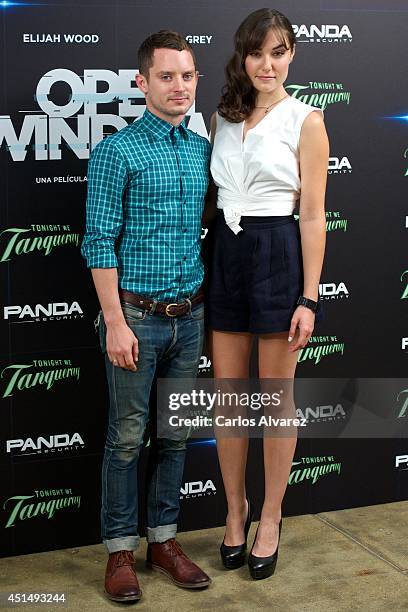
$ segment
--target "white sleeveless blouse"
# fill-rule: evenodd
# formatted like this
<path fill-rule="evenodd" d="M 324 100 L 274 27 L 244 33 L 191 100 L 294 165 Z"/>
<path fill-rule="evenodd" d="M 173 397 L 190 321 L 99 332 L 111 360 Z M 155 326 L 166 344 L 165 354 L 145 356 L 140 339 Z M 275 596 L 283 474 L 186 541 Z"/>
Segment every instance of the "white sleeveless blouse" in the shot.
<path fill-rule="evenodd" d="M 313 110 L 324 114 L 321 110 L 289 96 L 282 101 L 274 108 L 253 128 L 248 131 L 242 142 L 244 122 L 236 123 L 228 122 L 217 114 L 217 126 L 211 161 L 211 171 L 213 179 L 218 188 L 217 208 L 223 209 L 226 222 L 233 232 L 237 235 L 242 229 L 239 224 L 242 215 L 251 216 L 280 216 L 292 214 L 296 203 L 300 196 L 299 143 L 301 128 L 304 120 Z"/>

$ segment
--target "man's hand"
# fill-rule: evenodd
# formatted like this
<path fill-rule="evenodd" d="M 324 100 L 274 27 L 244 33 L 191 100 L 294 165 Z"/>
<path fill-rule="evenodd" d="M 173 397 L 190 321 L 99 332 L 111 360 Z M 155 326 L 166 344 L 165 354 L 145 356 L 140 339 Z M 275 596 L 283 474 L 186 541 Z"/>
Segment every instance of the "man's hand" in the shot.
<path fill-rule="evenodd" d="M 111 323 L 107 325 L 106 342 L 106 348 L 108 356 L 113 365 L 134 371 L 137 370 L 136 364 L 138 360 L 138 340 L 129 327 L 125 322 L 120 322 L 116 323 Z"/>

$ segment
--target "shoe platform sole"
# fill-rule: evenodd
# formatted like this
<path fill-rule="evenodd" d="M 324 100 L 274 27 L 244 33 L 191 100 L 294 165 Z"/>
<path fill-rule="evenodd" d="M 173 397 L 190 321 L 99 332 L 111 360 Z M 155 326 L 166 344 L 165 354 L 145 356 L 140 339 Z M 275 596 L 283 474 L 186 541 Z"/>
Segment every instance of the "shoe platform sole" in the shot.
<path fill-rule="evenodd" d="M 211 584 L 211 578 L 207 581 L 198 584 L 192 583 L 187 583 L 181 582 L 175 579 L 168 571 L 161 567 L 151 563 L 146 562 L 146 567 L 153 570 L 161 573 L 171 579 L 173 583 L 182 588 L 193 589 L 199 589 L 207 587 Z"/>
<path fill-rule="evenodd" d="M 274 573 L 276 568 L 272 567 L 274 568 L 255 570 L 250 568 L 250 573 L 251 577 L 255 580 L 259 580 L 264 579 L 271 577 Z"/>

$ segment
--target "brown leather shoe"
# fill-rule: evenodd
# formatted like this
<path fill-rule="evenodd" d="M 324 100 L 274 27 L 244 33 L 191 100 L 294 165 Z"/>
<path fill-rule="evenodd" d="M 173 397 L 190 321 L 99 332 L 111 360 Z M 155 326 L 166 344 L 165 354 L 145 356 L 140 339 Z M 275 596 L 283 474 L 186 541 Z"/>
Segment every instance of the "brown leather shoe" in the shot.
<path fill-rule="evenodd" d="M 174 538 L 172 538 L 162 543 L 148 543 L 146 566 L 150 568 L 165 574 L 177 585 L 184 588 L 201 588 L 206 587 L 211 583 L 211 579 L 194 563 L 186 556 L 181 547 Z"/>
<path fill-rule="evenodd" d="M 131 601 L 136 601 L 140 599 L 142 594 L 134 568 L 134 560 L 133 551 L 123 550 L 109 554 L 105 577 L 105 593 L 108 598 L 114 601 L 122 602 Z"/>

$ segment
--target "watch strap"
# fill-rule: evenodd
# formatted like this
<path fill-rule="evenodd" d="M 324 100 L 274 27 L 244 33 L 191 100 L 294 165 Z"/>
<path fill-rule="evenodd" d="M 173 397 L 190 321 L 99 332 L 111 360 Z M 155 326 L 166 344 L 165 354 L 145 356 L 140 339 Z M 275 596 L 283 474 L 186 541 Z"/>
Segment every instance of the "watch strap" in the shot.
<path fill-rule="evenodd" d="M 303 296 L 300 296 L 297 301 L 297 305 L 301 305 L 306 307 L 313 311 L 315 313 L 319 304 L 315 301 L 310 299 Z"/>

